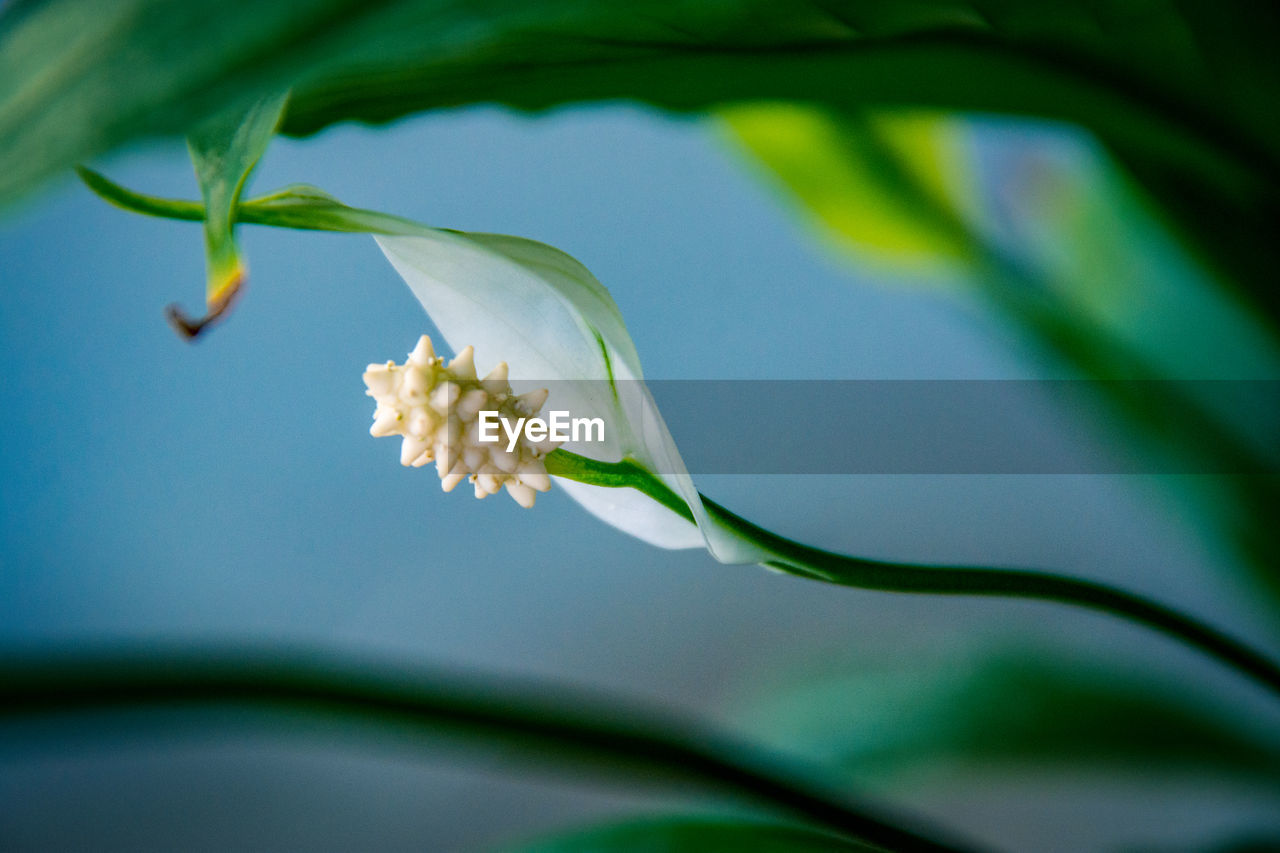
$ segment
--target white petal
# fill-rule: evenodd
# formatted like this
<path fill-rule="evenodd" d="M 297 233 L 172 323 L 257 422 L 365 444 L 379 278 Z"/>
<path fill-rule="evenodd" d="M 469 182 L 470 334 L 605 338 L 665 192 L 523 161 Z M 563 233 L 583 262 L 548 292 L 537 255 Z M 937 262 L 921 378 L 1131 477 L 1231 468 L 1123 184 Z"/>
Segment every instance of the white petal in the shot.
<path fill-rule="evenodd" d="M 427 230 L 414 236 L 374 236 L 381 248 L 432 317 L 447 342 L 457 351 L 469 344 L 511 363 L 513 377 L 535 379 L 573 378 L 606 379 L 610 373 L 596 335 L 605 342 L 618 379 L 640 376 L 639 359 L 611 296 L 586 268 L 568 255 L 542 243 L 509 236 Z"/>
<path fill-rule="evenodd" d="M 704 548 L 704 541 L 698 528 L 645 495 L 632 489 L 599 487 L 557 477 L 555 481 L 567 494 L 593 515 L 620 530 L 658 547 L 668 549 Z"/>
<path fill-rule="evenodd" d="M 643 379 L 639 359 L 616 305 L 605 288 L 579 262 L 550 246 L 516 237 L 426 230 L 409 236 L 374 236 L 382 250 L 428 312 L 449 345 L 457 350 L 470 344 L 509 362 L 511 382 L 567 379 L 613 380 L 556 386 L 555 406 L 579 417 L 603 417 L 614 429 L 604 443 L 569 445 L 565 448 L 609 462 L 628 454 L 662 477 L 689 505 L 702 530 L 635 490 L 595 487 L 560 479 L 566 491 L 589 511 L 618 528 L 661 547 L 676 548 L 706 546 L 717 559 L 732 562 L 757 562 L 766 555 L 742 544 L 733 533 L 711 523 L 662 418 L 648 393 L 618 395 L 618 382 Z"/>

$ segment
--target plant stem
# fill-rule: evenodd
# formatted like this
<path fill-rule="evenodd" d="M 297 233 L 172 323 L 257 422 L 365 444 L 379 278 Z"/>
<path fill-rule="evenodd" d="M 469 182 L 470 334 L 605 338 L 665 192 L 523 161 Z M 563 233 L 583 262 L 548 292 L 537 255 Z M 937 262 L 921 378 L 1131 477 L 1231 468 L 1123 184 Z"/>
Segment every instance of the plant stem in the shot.
<path fill-rule="evenodd" d="M 974 849 L 906 828 L 898 817 L 852 799 L 816 774 L 708 729 L 545 685 L 479 679 L 438 672 L 404 672 L 338 663 L 278 649 L 158 649 L 150 647 L 111 652 L 48 654 L 25 660 L 0 660 L 0 719 L 121 708 L 183 708 L 234 705 L 268 712 L 276 710 L 424 733 L 439 733 L 501 743 L 542 759 L 588 765 L 651 784 L 657 781 L 693 783 L 709 793 L 739 797 L 886 850 L 927 853 Z"/>
<path fill-rule="evenodd" d="M 863 589 L 892 592 L 1011 597 L 1043 600 L 1100 611 L 1152 629 L 1203 652 L 1280 696 L 1280 666 L 1261 653 L 1221 631 L 1171 607 L 1109 585 L 1042 571 L 961 566 L 911 564 L 858 558 L 810 547 L 770 532 L 738 516 L 705 496 L 699 497 L 712 520 L 775 556 L 762 564 L 800 577 Z M 632 460 L 605 464 L 558 448 L 546 457 L 548 472 L 598 486 L 636 488 L 692 522 L 693 515 L 687 505 L 658 478 Z"/>

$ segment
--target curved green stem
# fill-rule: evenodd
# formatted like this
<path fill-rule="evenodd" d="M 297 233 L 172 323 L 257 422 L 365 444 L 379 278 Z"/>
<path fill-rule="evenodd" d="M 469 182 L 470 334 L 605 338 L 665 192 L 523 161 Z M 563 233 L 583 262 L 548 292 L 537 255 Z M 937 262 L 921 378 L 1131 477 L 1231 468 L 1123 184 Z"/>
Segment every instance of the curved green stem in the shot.
<path fill-rule="evenodd" d="M 890 592 L 1028 598 L 1067 604 L 1106 613 L 1153 629 L 1205 653 L 1280 696 L 1280 666 L 1261 653 L 1221 631 L 1165 605 L 1109 585 L 1042 571 L 961 566 L 908 564 L 851 557 L 797 543 L 743 519 L 705 496 L 700 497 L 709 518 L 774 556 L 763 564 L 800 577 L 857 588 Z M 693 516 L 688 506 L 656 476 L 631 460 L 605 464 L 558 448 L 545 458 L 550 473 L 598 486 L 636 488 L 692 522 Z"/>
<path fill-rule="evenodd" d="M 162 198 L 139 193 L 114 182 L 97 172 L 84 166 L 76 166 L 77 174 L 87 187 L 101 198 L 115 206 L 135 213 L 184 221 L 203 222 L 205 218 L 205 207 L 203 202 Z"/>
<path fill-rule="evenodd" d="M 262 196 L 240 202 L 235 209 L 235 221 L 239 224 L 252 224 L 296 230 L 310 230 L 343 233 L 406 235 L 446 229 L 432 229 L 410 220 L 378 212 L 343 205 L 312 186 L 291 186 Z M 90 190 L 112 205 L 131 212 L 180 221 L 203 222 L 206 214 L 203 202 L 158 197 L 140 193 L 116 183 L 100 173 L 79 165 L 76 173 Z"/>
<path fill-rule="evenodd" d="M 346 666 L 277 649 L 204 649 L 166 650 L 149 647 L 110 653 L 68 653 L 25 660 L 0 660 L 0 719 L 121 708 L 182 708 L 232 705 L 267 711 L 282 709 L 316 718 L 335 718 L 364 724 L 496 741 L 543 759 L 568 760 L 651 784 L 656 781 L 693 783 L 710 793 L 735 796 L 887 850 L 926 853 L 974 849 L 910 829 L 899 817 L 851 798 L 807 768 L 798 767 L 706 728 L 622 707 L 615 702 L 536 684 L 513 685 L 512 680 L 486 681 L 445 673 L 380 671 L 365 664 Z"/>

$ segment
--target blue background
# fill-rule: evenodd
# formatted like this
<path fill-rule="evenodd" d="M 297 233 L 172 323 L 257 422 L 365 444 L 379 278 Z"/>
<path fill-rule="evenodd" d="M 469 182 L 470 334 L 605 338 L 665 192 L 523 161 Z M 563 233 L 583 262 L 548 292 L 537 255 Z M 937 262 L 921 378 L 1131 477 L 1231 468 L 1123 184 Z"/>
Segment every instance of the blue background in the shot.
<path fill-rule="evenodd" d="M 989 642 L 1059 642 L 1084 653 L 1173 669 L 1236 703 L 1258 696 L 1171 644 L 1098 617 L 1027 603 L 909 598 L 834 589 L 745 567 L 721 567 L 702 552 L 660 552 L 600 524 L 554 490 L 528 512 L 510 502 L 441 494 L 433 471 L 400 468 L 396 443 L 367 436 L 371 408 L 359 377 L 366 363 L 401 357 L 430 323 L 368 237 L 241 229 L 252 272 L 248 292 L 228 321 L 194 346 L 180 342 L 161 318 L 167 302 L 200 308 L 204 258 L 198 226 L 127 215 L 66 180 L 12 215 L 0 231 L 0 570 L 0 643 L 9 649 L 120 639 L 282 641 L 399 663 L 428 662 L 598 686 L 750 731 L 753 704 L 777 689 L 842 670 L 900 664 Z M 616 296 L 650 378 L 1034 378 L 1056 374 L 947 283 L 890 281 L 829 261 L 714 127 L 610 106 L 533 119 L 486 108 L 439 114 L 380 131 L 343 126 L 312 140 L 275 142 L 253 183 L 258 192 L 297 180 L 317 184 L 345 201 L 446 227 L 517 234 L 554 244 L 585 262 Z M 401 749 L 321 736 L 275 737 L 229 725 L 111 740 L 86 727 L 46 737 L 6 733 L 0 781 L 0 844 L 9 849 L 71 849 L 475 849 L 585 820 L 680 804 L 508 766 L 495 757 Z M 1041 566 L 1125 583 L 1212 617 L 1240 611 L 1239 593 L 1213 570 L 1218 557 L 1147 479 L 1135 477 L 865 477 L 704 478 L 699 485 L 738 512 L 784 534 L 833 549 L 888 558 Z M 1274 824 L 1275 803 L 1227 786 L 1053 775 L 922 781 L 884 791 L 899 803 L 1010 849 L 1069 850 L 1106 842 L 1191 843 L 1242 820 Z M 101 165 L 110 176 L 147 193 L 192 197 L 195 186 L 180 144 L 131 151 Z M 503 355 L 478 352 L 482 368 Z"/>

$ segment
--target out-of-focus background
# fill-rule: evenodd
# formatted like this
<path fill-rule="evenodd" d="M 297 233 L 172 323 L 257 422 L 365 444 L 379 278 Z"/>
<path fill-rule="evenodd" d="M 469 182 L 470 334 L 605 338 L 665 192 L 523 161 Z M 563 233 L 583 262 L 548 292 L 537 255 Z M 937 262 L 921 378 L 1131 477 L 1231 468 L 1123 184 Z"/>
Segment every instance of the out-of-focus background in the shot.
<path fill-rule="evenodd" d="M 178 341 L 161 316 L 167 302 L 200 305 L 204 261 L 199 227 L 125 214 L 67 179 L 26 203 L 0 230 L 0 366 L 0 642 L 7 651 L 125 639 L 283 642 L 379 661 L 545 677 L 615 692 L 716 722 L 786 752 L 831 762 L 849 725 L 892 741 L 915 707 L 910 697 L 968 673 L 996 649 L 1049 649 L 1078 662 L 1159 672 L 1263 730 L 1280 724 L 1260 692 L 1160 637 L 1097 616 L 1043 604 L 899 596 L 846 590 L 718 563 L 701 551 L 660 552 L 599 523 L 555 490 L 527 512 L 508 500 L 442 494 L 432 471 L 400 468 L 396 443 L 372 439 L 360 375 L 366 363 L 401 357 L 431 324 L 369 238 L 242 228 L 251 283 L 231 318 L 193 346 Z M 306 141 L 276 140 L 253 181 L 259 191 L 299 180 L 317 184 L 346 202 L 453 228 L 518 234 L 554 244 L 583 261 L 615 295 L 651 379 L 995 379 L 1069 376 L 944 275 L 891 276 L 827 256 L 715 123 L 674 120 L 629 107 L 598 107 L 529 118 L 490 108 L 443 112 L 378 131 L 343 126 Z M 651 798 L 458 750 L 435 750 L 320 731 L 263 731 L 212 711 L 196 729 L 163 715 L 122 726 L 97 716 L 0 728 L 0 847 L 13 850 L 266 849 L 480 850 L 608 816 L 695 808 L 677 794 Z M 824 548 L 883 558 L 1042 567 L 1123 584 L 1220 622 L 1265 647 L 1270 636 L 1260 607 L 1154 476 L 700 477 L 702 491 L 762 525 Z M 958 765 L 941 753 L 887 775 L 850 765 L 853 783 L 1004 850 L 1191 849 L 1251 831 L 1280 833 L 1280 792 L 1274 786 L 1158 767 Z M 972 129 L 979 160 L 1039 152 L 1044 170 L 1087 171 L 1095 147 L 1064 128 L 978 120 Z M 99 164 L 121 183 L 158 195 L 195 196 L 186 152 L 179 143 L 133 149 Z M 901 703 L 868 707 L 869 683 Z M 482 369 L 504 355 L 477 352 Z"/>

